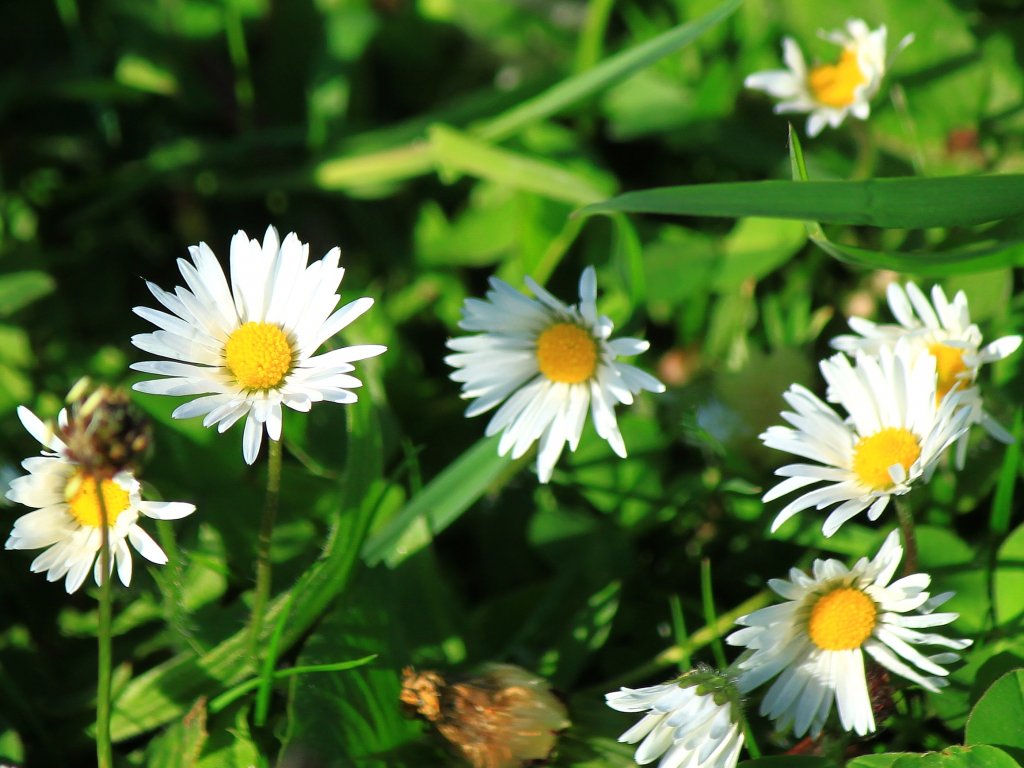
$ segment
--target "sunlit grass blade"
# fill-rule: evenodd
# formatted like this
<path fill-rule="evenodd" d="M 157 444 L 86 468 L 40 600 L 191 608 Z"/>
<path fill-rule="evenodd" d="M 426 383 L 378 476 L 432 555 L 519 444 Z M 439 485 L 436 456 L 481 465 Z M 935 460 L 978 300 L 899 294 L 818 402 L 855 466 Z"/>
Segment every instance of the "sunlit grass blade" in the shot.
<path fill-rule="evenodd" d="M 371 565 L 384 561 L 389 565 L 394 566 L 427 544 L 431 538 L 451 524 L 491 487 L 503 471 L 510 466 L 509 460 L 497 454 L 498 437 L 492 437 L 480 441 L 433 479 L 380 530 L 370 537 L 363 549 L 363 559 Z"/>
<path fill-rule="evenodd" d="M 603 199 L 613 185 L 595 173 L 585 175 L 550 160 L 542 159 L 492 146 L 447 126 L 435 125 L 428 131 L 433 156 L 441 176 L 450 180 L 464 174 L 490 180 L 508 187 L 534 193 L 572 204 L 583 204 Z"/>
<path fill-rule="evenodd" d="M 861 181 L 795 181 L 777 180 L 676 186 L 629 192 L 582 209 L 582 216 L 618 212 L 737 218 L 751 216 L 819 221 L 824 223 L 910 229 L 975 225 L 1024 213 L 1024 173 L 983 176 L 956 176 L 937 178 L 886 178 Z"/>
<path fill-rule="evenodd" d="M 1014 491 L 1020 472 L 1022 425 L 1024 425 L 1024 411 L 1018 409 L 1011 432 L 1015 438 L 1015 442 L 1007 446 L 997 481 L 996 489 L 991 508 L 989 529 L 995 536 L 1005 536 L 1009 530 L 1014 498 Z"/>

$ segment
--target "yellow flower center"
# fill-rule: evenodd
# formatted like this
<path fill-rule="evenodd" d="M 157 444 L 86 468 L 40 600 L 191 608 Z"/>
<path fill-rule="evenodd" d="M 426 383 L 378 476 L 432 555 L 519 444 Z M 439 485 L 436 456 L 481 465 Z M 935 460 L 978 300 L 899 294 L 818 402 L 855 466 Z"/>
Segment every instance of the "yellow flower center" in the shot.
<path fill-rule="evenodd" d="M 100 503 L 100 493 L 106 510 L 108 526 L 113 526 L 119 515 L 130 507 L 129 493 L 111 479 L 104 479 L 98 483 L 95 478 L 78 471 L 69 481 L 65 489 L 65 493 L 71 515 L 82 525 L 98 528 L 101 524 Z"/>
<path fill-rule="evenodd" d="M 874 490 L 883 490 L 893 486 L 893 481 L 888 471 L 891 466 L 898 464 L 908 471 L 915 461 L 919 458 L 921 450 L 919 441 L 916 435 L 904 428 L 886 428 L 872 435 L 859 440 L 854 449 L 853 470 L 860 480 Z"/>
<path fill-rule="evenodd" d="M 938 342 L 929 345 L 928 350 L 936 358 L 937 382 L 936 396 L 939 401 L 961 380 L 959 376 L 969 370 L 963 359 L 963 350 Z"/>
<path fill-rule="evenodd" d="M 858 65 L 856 49 L 849 48 L 844 50 L 836 64 L 826 64 L 813 67 L 808 76 L 809 86 L 814 98 L 821 104 L 836 108 L 849 107 L 855 100 L 855 88 L 868 81 Z"/>
<path fill-rule="evenodd" d="M 809 635 L 813 643 L 822 650 L 848 650 L 858 648 L 871 634 L 876 625 L 877 608 L 873 600 L 861 590 L 849 587 L 833 590 L 818 599 L 812 608 L 808 628 Z"/>
<path fill-rule="evenodd" d="M 284 331 L 274 324 L 250 321 L 242 325 L 229 336 L 225 348 L 225 364 L 240 386 L 249 390 L 266 390 L 278 386 L 292 367 L 294 352 Z"/>
<path fill-rule="evenodd" d="M 589 331 L 573 323 L 556 323 L 541 333 L 537 340 L 536 354 L 540 371 L 552 382 L 575 384 L 586 381 L 592 377 L 596 370 L 598 358 L 597 343 Z"/>

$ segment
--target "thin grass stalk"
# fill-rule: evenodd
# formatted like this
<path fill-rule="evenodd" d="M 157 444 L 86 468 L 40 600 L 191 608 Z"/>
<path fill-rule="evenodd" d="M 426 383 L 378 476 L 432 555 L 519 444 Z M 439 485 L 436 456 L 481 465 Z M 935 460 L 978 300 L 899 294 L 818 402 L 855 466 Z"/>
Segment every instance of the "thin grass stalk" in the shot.
<path fill-rule="evenodd" d="M 266 500 L 258 537 L 258 545 L 255 592 L 250 622 L 249 639 L 249 656 L 255 663 L 259 657 L 259 641 L 262 631 L 263 620 L 270 594 L 272 578 L 271 547 L 273 531 L 276 520 L 279 503 L 282 460 L 281 440 L 270 440 L 269 447 Z"/>

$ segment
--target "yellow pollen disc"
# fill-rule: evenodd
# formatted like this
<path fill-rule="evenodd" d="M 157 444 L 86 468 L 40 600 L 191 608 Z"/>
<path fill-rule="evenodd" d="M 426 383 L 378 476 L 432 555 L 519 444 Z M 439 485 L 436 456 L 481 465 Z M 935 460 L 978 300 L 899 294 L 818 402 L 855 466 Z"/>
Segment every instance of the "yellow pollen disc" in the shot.
<path fill-rule="evenodd" d="M 101 524 L 101 517 L 97 485 L 102 496 L 107 516 L 108 525 L 113 526 L 119 515 L 130 507 L 129 494 L 113 480 L 104 479 L 98 485 L 96 479 L 79 472 L 71 478 L 66 487 L 65 491 L 71 515 L 82 525 L 98 528 Z"/>
<path fill-rule="evenodd" d="M 940 400 L 961 380 L 960 376 L 968 370 L 963 358 L 963 350 L 937 342 L 929 345 L 928 350 L 936 358 L 937 381 L 936 400 Z"/>
<path fill-rule="evenodd" d="M 808 628 L 809 635 L 813 643 L 822 650 L 848 650 L 860 647 L 871 634 L 876 625 L 877 609 L 873 600 L 859 589 L 847 587 L 834 590 L 819 598 L 812 608 Z"/>
<path fill-rule="evenodd" d="M 883 490 L 892 486 L 893 482 L 888 470 L 895 464 L 900 464 L 907 472 L 919 457 L 921 451 L 918 439 L 912 432 L 903 428 L 886 428 L 871 436 L 860 439 L 854 449 L 853 470 L 860 480 L 874 490 Z"/>
<path fill-rule="evenodd" d="M 249 390 L 266 390 L 278 386 L 292 367 L 293 351 L 285 333 L 277 325 L 261 322 L 246 322 L 230 335 L 225 346 L 225 364 L 240 386 Z"/>
<path fill-rule="evenodd" d="M 808 83 L 813 96 L 820 104 L 837 108 L 847 107 L 854 103 L 856 88 L 867 81 L 858 64 L 856 50 L 848 48 L 844 50 L 836 64 L 826 64 L 813 67 L 808 76 Z"/>
<path fill-rule="evenodd" d="M 548 328 L 540 334 L 537 340 L 536 354 L 540 371 L 551 381 L 572 384 L 584 382 L 591 378 L 596 371 L 598 358 L 597 343 L 588 330 L 571 323 L 558 323 Z"/>

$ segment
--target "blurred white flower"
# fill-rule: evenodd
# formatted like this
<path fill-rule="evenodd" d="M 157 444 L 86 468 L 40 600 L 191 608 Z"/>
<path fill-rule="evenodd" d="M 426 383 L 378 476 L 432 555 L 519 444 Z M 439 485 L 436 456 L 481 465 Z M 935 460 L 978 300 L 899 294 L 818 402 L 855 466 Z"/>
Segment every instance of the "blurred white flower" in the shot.
<path fill-rule="evenodd" d="M 40 456 L 27 459 L 22 464 L 29 474 L 12 480 L 7 495 L 10 500 L 37 509 L 16 519 L 5 549 L 47 549 L 31 563 L 32 573 L 46 572 L 49 582 L 64 578 L 66 591 L 71 594 L 80 587 L 92 567 L 97 585 L 105 578 L 98 555 L 102 545 L 100 497 L 105 507 L 108 522 L 111 572 L 116 565 L 118 575 L 125 587 L 130 584 L 133 566 L 129 543 L 146 559 L 157 564 L 164 564 L 169 560 L 161 548 L 138 524 L 139 516 L 168 520 L 182 518 L 195 511 L 194 505 L 180 502 L 142 502 L 140 485 L 130 471 L 122 471 L 109 478 L 91 476 L 77 463 L 66 456 L 66 447 L 59 437 L 27 408 L 19 407 L 18 414 L 27 431 L 48 449 Z M 62 428 L 66 425 L 66 412 L 62 411 L 59 418 Z"/>
<path fill-rule="evenodd" d="M 706 668 L 697 668 L 670 682 L 640 689 L 623 688 L 619 691 L 606 694 L 607 705 L 621 712 L 645 712 L 644 717 L 619 737 L 619 741 L 632 744 L 642 741 L 635 754 L 636 764 L 646 765 L 661 757 L 658 768 L 734 768 L 744 741 L 739 716 L 739 695 L 734 682 L 726 676 Z"/>
<path fill-rule="evenodd" d="M 941 454 L 967 429 L 968 409 L 959 408 L 960 394 L 955 391 L 937 399 L 935 357 L 914 354 L 905 344 L 881 348 L 877 357 L 858 351 L 854 367 L 843 353 L 820 362 L 821 371 L 828 384 L 828 399 L 842 406 L 850 416 L 844 420 L 836 411 L 805 388 L 794 384 L 783 396 L 794 410 L 781 415 L 792 427 L 771 426 L 759 437 L 767 446 L 809 459 L 818 464 L 789 464 L 774 473 L 786 478 L 763 496 L 765 503 L 818 482 L 825 485 L 804 493 L 781 510 L 771 526 L 774 532 L 790 517 L 807 508 L 821 509 L 839 503 L 823 524 L 824 535 L 831 536 L 845 522 L 865 509 L 870 520 L 878 519 L 892 496 L 908 493 L 915 483 L 929 478 Z"/>
<path fill-rule="evenodd" d="M 161 329 L 132 337 L 132 343 L 140 349 L 171 360 L 134 363 L 132 369 L 167 377 L 137 383 L 134 388 L 142 392 L 180 396 L 203 395 L 175 409 L 174 418 L 204 417 L 203 426 L 217 425 L 221 433 L 246 416 L 242 449 L 246 463 L 253 464 L 259 452 L 264 428 L 272 441 L 281 439 L 283 405 L 305 413 L 317 402 L 355 403 L 360 380 L 348 374 L 356 369 L 350 363 L 384 353 L 386 346 L 374 345 L 343 347 L 316 356 L 319 347 L 373 306 L 372 298 L 360 298 L 336 310 L 344 269 L 339 266 L 340 250 L 334 247 L 323 258 L 308 265 L 308 247 L 292 232 L 280 243 L 276 229 L 268 227 L 262 245 L 239 230 L 230 242 L 231 286 L 216 258 L 205 242 L 189 248 L 193 263 L 180 258 L 177 263 L 189 289 L 178 287 L 171 293 L 147 282 L 153 295 L 170 313 L 139 306 L 133 311 Z"/>
<path fill-rule="evenodd" d="M 475 399 L 466 412 L 467 417 L 477 416 L 502 404 L 485 429 L 488 436 L 502 432 L 498 453 L 521 457 L 538 438 L 537 472 L 541 482 L 547 483 L 566 443 L 576 451 L 588 410 L 598 435 L 621 457 L 628 455 L 613 410 L 616 403 L 631 404 L 639 391 L 664 392 L 665 386 L 652 376 L 631 365 L 617 361 L 616 357 L 640 354 L 649 347 L 648 341 L 632 338 L 609 339 L 614 325 L 607 317 L 599 316 L 596 309 L 596 273 L 590 266 L 581 275 L 579 305 L 566 305 L 529 278 L 525 280 L 536 298 L 525 296 L 494 276 L 485 300 L 470 298 L 465 303 L 460 327 L 477 334 L 448 340 L 448 347 L 456 352 L 444 358 L 455 369 L 450 378 L 462 384 L 462 399 Z"/>
<path fill-rule="evenodd" d="M 953 594 L 948 593 L 931 598 L 927 590 L 931 577 L 918 573 L 890 582 L 904 553 L 897 531 L 892 531 L 873 560 L 862 558 L 851 568 L 834 559 L 813 561 L 812 574 L 793 568 L 788 579 L 772 579 L 768 585 L 787 602 L 760 609 L 736 621 L 744 627 L 727 636 L 727 643 L 748 648 L 735 667 L 738 672 L 737 686 L 745 694 L 778 675 L 762 702 L 759 712 L 774 719 L 781 730 L 792 726 L 797 738 L 808 732 L 815 738 L 821 731 L 835 701 L 842 729 L 863 735 L 876 729 L 864 664 L 864 653 L 891 672 L 908 679 L 933 692 L 947 685 L 945 665 L 959 660 L 958 652 L 971 645 L 971 640 L 951 638 L 919 630 L 949 624 L 959 614 L 931 612 Z M 914 647 L 922 645 L 953 649 L 928 656 Z"/>
<path fill-rule="evenodd" d="M 783 39 L 783 59 L 788 69 L 760 72 L 749 75 L 744 82 L 745 87 L 763 91 L 780 100 L 773 110 L 777 113 L 809 113 L 806 129 L 808 136 L 815 137 L 828 125 L 834 128 L 840 126 L 848 114 L 864 121 L 870 114 L 870 101 L 878 91 L 886 71 L 896 54 L 913 41 L 913 34 L 905 36 L 891 55 L 886 54 L 887 31 L 884 25 L 872 31 L 862 19 L 850 19 L 846 25 L 846 29 L 820 33 L 823 38 L 843 47 L 836 64 L 820 64 L 808 69 L 801 49 L 791 37 Z"/>
<path fill-rule="evenodd" d="M 950 303 L 940 285 L 932 286 L 931 302 L 914 282 L 908 282 L 905 287 L 893 282 L 887 288 L 888 304 L 898 324 L 878 324 L 860 317 L 850 317 L 849 324 L 856 335 L 841 335 L 832 340 L 832 346 L 847 353 L 863 352 L 876 355 L 882 347 L 894 347 L 899 341 L 918 354 L 929 354 L 935 358 L 937 377 L 937 397 L 942 398 L 955 387 L 960 396 L 959 405 L 970 412 L 968 421 L 971 425 L 979 424 L 994 438 L 1005 443 L 1013 443 L 1013 437 L 984 410 L 980 388 L 976 384 L 978 373 L 984 364 L 1004 359 L 1017 350 L 1022 340 L 1020 335 L 1004 336 L 982 347 L 982 335 L 977 325 L 971 322 L 967 299 L 963 291 L 958 291 Z M 962 469 L 965 460 L 968 441 L 966 431 L 957 443 L 956 464 Z"/>

